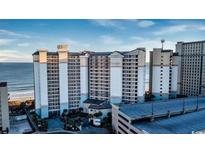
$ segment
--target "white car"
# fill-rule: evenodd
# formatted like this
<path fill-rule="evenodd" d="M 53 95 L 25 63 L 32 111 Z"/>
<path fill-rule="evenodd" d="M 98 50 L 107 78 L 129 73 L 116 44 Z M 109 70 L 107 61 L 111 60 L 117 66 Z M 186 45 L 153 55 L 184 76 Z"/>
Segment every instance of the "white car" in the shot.
<path fill-rule="evenodd" d="M 94 118 L 93 121 L 93 125 L 96 126 L 100 126 L 101 124 L 101 119 L 97 118 Z"/>

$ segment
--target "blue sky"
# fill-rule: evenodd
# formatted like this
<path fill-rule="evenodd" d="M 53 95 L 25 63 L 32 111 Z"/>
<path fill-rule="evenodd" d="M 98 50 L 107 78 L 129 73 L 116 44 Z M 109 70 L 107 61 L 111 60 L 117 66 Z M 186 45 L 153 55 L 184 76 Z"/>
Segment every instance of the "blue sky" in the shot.
<path fill-rule="evenodd" d="M 164 47 L 175 50 L 175 45 L 177 41 L 186 41 L 205 40 L 205 20 L 150 20 L 146 19 L 142 20 L 103 20 L 42 20 L 0 20 L 0 62 L 32 62 L 32 53 L 36 51 L 39 48 L 46 48 L 50 51 L 56 51 L 57 44 L 64 43 L 69 44 L 70 51 L 75 52 L 84 50 L 99 51 L 113 51 L 115 50 L 126 51 L 134 49 L 138 47 L 145 47 L 147 50 L 147 62 L 148 60 L 148 51 L 161 46 L 160 40 L 165 39 L 166 41 Z"/>

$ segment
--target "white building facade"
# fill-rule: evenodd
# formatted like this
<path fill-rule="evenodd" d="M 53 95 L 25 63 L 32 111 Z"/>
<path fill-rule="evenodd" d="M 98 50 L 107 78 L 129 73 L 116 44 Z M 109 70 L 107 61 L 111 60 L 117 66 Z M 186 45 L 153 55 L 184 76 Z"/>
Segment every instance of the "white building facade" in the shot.
<path fill-rule="evenodd" d="M 87 51 L 76 53 L 69 52 L 67 45 L 58 45 L 58 52 L 49 52 L 44 49 L 40 49 L 33 54 L 34 70 L 36 112 L 44 118 L 54 115 L 60 115 L 65 110 L 74 110 L 83 107 L 83 102 L 88 99 L 101 100 L 113 103 L 138 103 L 144 101 L 145 87 L 145 49 L 141 48 L 126 52 L 121 52 L 117 51 L 111 52 L 91 52 Z"/>
<path fill-rule="evenodd" d="M 81 90 L 80 81 L 80 57 L 79 53 L 69 53 L 67 45 L 58 45 L 58 52 L 49 52 L 44 49 L 40 49 L 33 54 L 34 68 L 34 73 L 35 105 L 36 111 L 42 118 L 46 118 L 50 116 L 54 116 L 59 115 L 65 110 L 71 110 L 80 108 L 80 88 Z"/>
<path fill-rule="evenodd" d="M 123 57 L 124 57 L 121 53 L 117 52 L 113 52 L 109 57 L 110 57 L 110 98 L 112 103 L 118 103 L 122 101 L 122 81 L 123 65 Z"/>
<path fill-rule="evenodd" d="M 178 55 L 171 50 L 163 50 L 160 48 L 156 48 L 151 52 L 150 53 L 150 92 L 151 92 L 153 96 L 153 100 L 162 100 L 172 98 L 176 98 L 177 92 L 177 80 L 178 66 L 177 61 Z"/>

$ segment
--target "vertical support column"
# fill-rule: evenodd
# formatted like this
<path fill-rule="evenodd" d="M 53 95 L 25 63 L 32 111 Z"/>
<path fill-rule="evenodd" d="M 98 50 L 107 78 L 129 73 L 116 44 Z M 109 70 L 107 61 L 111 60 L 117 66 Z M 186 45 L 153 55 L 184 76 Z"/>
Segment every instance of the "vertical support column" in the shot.
<path fill-rule="evenodd" d="M 66 45 L 58 45 L 58 49 L 59 61 L 59 85 L 60 101 L 60 113 L 61 115 L 66 108 L 68 111 L 68 105 L 69 107 L 68 102 L 68 46 Z"/>
<path fill-rule="evenodd" d="M 47 118 L 48 116 L 48 89 L 47 72 L 47 51 L 45 50 L 39 50 L 39 76 L 40 96 L 39 100 L 40 98 L 41 110 L 41 118 Z"/>
<path fill-rule="evenodd" d="M 163 69 L 163 74 L 162 87 L 161 85 L 162 89 L 162 98 L 161 99 L 165 100 L 169 99 L 169 89 L 170 85 L 169 87 L 169 82 L 170 78 L 169 80 L 170 76 L 170 65 L 166 66 L 167 65 L 164 65 L 162 71 Z"/>
<path fill-rule="evenodd" d="M 88 99 L 88 87 L 89 83 L 88 72 L 88 61 L 89 55 L 87 54 L 83 55 L 81 55 L 80 58 L 80 90 L 81 96 L 80 103 L 80 107 L 83 107 L 83 102 Z"/>
<path fill-rule="evenodd" d="M 139 51 L 138 58 L 138 80 L 137 84 L 138 82 L 137 94 L 138 98 L 138 102 L 140 103 L 144 102 L 145 92 L 145 84 L 146 80 L 145 82 L 146 68 L 145 64 L 146 58 L 146 53 L 143 51 Z"/>
<path fill-rule="evenodd" d="M 137 87 L 138 95 L 138 102 L 144 102 L 145 88 L 145 66 L 140 66 L 138 69 L 138 89 Z"/>
<path fill-rule="evenodd" d="M 183 88 L 182 81 L 183 77 L 182 68 L 182 62 L 183 48 L 183 42 L 177 42 L 176 47 L 176 52 L 178 55 L 178 59 L 177 63 L 178 67 L 177 80 L 177 94 L 183 94 L 182 89 Z"/>
<path fill-rule="evenodd" d="M 172 64 L 171 69 L 172 67 L 171 80 L 171 98 L 176 98 L 177 96 L 177 87 L 178 73 L 178 63 L 177 65 L 178 61 L 178 55 L 173 55 L 172 60 Z"/>
<path fill-rule="evenodd" d="M 152 95 L 154 96 L 153 100 L 159 100 L 160 98 L 160 80 L 162 81 L 163 79 L 163 76 L 160 75 L 160 66 L 154 66 L 153 64 L 152 69 Z M 160 78 L 162 77 L 162 79 L 160 79 Z"/>
<path fill-rule="evenodd" d="M 0 82 L 0 115 L 1 113 L 0 118 L 2 126 L 2 130 L 5 131 L 8 129 L 8 131 L 10 127 L 9 116 L 8 101 L 8 92 L 7 83 L 5 82 Z"/>
<path fill-rule="evenodd" d="M 152 54 L 152 64 L 154 64 L 150 67 L 152 67 L 152 95 L 155 96 L 151 99 L 156 100 L 164 100 L 169 99 L 170 89 L 171 85 L 171 76 L 172 72 L 170 71 L 171 63 L 170 65 L 171 60 L 172 50 L 163 50 L 160 48 L 154 48 Z"/>
<path fill-rule="evenodd" d="M 204 57 L 205 53 L 205 42 L 203 42 L 202 47 L 202 58 L 201 56 L 202 60 L 202 66 L 201 64 L 202 69 L 201 80 L 201 86 L 200 84 L 201 87 L 199 93 L 200 91 L 199 95 L 201 96 L 205 96 L 205 77 L 204 79 L 205 73 L 205 66 L 204 68 L 205 64 L 205 55 Z"/>
<path fill-rule="evenodd" d="M 123 55 L 118 52 L 114 52 L 109 56 L 110 58 L 110 99 L 111 103 L 115 104 L 120 103 L 121 103 L 122 99 L 122 65 Z"/>
<path fill-rule="evenodd" d="M 36 56 L 34 53 L 33 58 L 33 69 L 34 73 L 33 71 L 34 77 L 34 89 L 35 105 L 35 110 L 38 115 L 42 114 L 41 113 L 40 109 L 41 110 L 40 94 L 40 78 L 39 71 L 40 65 L 39 61 L 39 57 L 38 53 Z"/>

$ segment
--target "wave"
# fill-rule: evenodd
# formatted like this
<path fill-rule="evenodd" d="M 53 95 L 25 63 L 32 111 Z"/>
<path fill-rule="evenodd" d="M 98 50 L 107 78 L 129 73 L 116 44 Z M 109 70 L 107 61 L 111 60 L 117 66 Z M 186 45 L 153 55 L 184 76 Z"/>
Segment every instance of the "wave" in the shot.
<path fill-rule="evenodd" d="M 10 100 L 15 99 L 19 99 L 26 98 L 33 99 L 34 97 L 34 90 L 24 90 L 26 91 L 21 91 L 9 92 L 9 96 Z"/>

